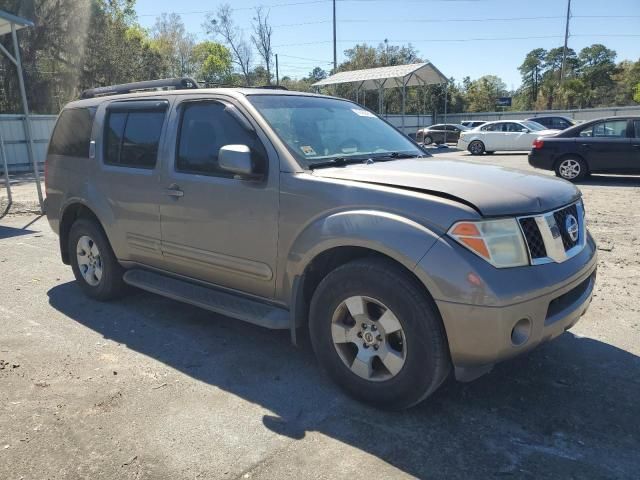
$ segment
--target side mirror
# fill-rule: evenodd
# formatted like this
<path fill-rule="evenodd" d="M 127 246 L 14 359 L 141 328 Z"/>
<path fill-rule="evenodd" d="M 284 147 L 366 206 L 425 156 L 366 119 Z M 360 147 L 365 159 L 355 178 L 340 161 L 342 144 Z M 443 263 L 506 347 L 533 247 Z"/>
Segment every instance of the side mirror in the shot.
<path fill-rule="evenodd" d="M 520 130 L 522 131 L 520 132 L 525 133 L 530 133 L 530 130 L 526 128 L 524 128 Z"/>
<path fill-rule="evenodd" d="M 242 177 L 250 177 L 250 178 L 258 176 L 254 170 L 251 151 L 249 147 L 245 145 L 227 145 L 220 148 L 218 155 L 218 164 L 221 169 L 232 173 Z"/>

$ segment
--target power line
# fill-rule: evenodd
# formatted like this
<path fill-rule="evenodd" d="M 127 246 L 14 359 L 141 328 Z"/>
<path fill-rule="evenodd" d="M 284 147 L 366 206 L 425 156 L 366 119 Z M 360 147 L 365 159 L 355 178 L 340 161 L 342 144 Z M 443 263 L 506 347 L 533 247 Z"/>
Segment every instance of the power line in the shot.
<path fill-rule="evenodd" d="M 308 5 L 313 4 L 326 3 L 331 0 L 309 0 L 305 1 L 302 1 L 283 3 L 263 5 L 264 4 L 259 5 L 257 4 L 250 7 L 246 7 L 232 8 L 231 11 L 241 11 L 252 10 L 256 8 L 261 5 L 267 8 L 274 8 L 296 6 Z M 214 13 L 216 10 L 202 10 L 198 11 L 172 12 L 181 15 L 199 14 Z M 146 14 L 138 14 L 139 17 L 157 16 L 159 14 L 153 14 L 150 13 Z"/>
<path fill-rule="evenodd" d="M 447 39 L 437 38 L 439 39 L 391 39 L 389 40 L 398 43 L 413 43 L 413 44 L 429 42 L 466 42 L 489 41 L 518 40 L 543 39 L 550 39 L 563 38 L 563 35 L 548 35 L 546 36 L 533 36 L 511 37 L 493 37 L 489 38 L 485 37 L 471 38 Z M 640 34 L 573 34 L 572 37 L 640 37 Z M 274 48 L 294 46 L 302 46 L 311 45 L 332 43 L 331 39 L 324 41 L 320 41 L 286 44 L 274 45 Z M 380 42 L 380 39 L 359 39 L 355 40 L 339 40 L 338 43 L 349 43 L 356 44 L 366 42 Z"/>

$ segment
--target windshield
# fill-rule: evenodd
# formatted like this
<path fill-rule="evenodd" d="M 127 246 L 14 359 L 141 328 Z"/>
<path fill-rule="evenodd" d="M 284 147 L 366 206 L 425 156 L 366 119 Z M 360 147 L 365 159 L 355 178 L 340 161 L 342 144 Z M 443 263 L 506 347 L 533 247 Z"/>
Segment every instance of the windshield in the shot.
<path fill-rule="evenodd" d="M 351 102 L 330 98 L 290 95 L 249 95 L 248 98 L 287 146 L 302 166 L 307 168 L 315 163 L 340 158 L 372 158 L 402 154 L 420 156 L 425 155 L 410 140 L 374 114 Z"/>
<path fill-rule="evenodd" d="M 536 122 L 532 121 L 523 121 L 522 124 L 526 126 L 529 130 L 536 131 L 544 130 L 547 128 L 546 127 Z"/>

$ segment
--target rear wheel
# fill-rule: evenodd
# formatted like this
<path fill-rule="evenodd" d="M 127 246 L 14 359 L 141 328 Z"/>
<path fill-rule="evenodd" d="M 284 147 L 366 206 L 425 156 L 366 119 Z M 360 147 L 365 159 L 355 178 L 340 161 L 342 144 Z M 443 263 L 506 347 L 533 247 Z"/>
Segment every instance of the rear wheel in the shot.
<path fill-rule="evenodd" d="M 400 409 L 414 405 L 436 390 L 449 373 L 450 365 L 447 344 L 441 320 L 434 303 L 417 282 L 391 261 L 370 258 L 353 261 L 338 268 L 325 277 L 314 294 L 311 305 L 309 330 L 314 351 L 321 365 L 330 377 L 352 396 L 368 403 L 387 408 Z"/>
<path fill-rule="evenodd" d="M 568 181 L 575 182 L 582 180 L 588 175 L 588 168 L 585 162 L 581 158 L 573 157 L 566 157 L 557 162 L 555 169 L 556 175 Z"/>
<path fill-rule="evenodd" d="M 74 222 L 70 230 L 68 249 L 74 276 L 85 294 L 92 298 L 100 300 L 107 300 L 115 298 L 121 295 L 124 289 L 124 283 L 122 279 L 123 270 L 117 260 L 105 235 L 102 230 L 94 221 L 87 219 L 79 219 Z"/>
<path fill-rule="evenodd" d="M 482 142 L 478 140 L 474 140 L 469 144 L 468 148 L 469 152 L 473 155 L 479 155 L 483 154 L 485 150 L 485 146 Z"/>
<path fill-rule="evenodd" d="M 428 135 L 424 137 L 423 142 L 425 145 L 429 145 L 429 144 L 433 143 L 433 138 L 430 136 Z"/>

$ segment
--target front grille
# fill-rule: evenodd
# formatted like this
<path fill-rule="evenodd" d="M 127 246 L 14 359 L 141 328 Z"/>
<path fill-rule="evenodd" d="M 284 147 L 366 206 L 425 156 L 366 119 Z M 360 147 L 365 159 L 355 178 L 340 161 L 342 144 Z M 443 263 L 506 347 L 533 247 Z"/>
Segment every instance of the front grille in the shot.
<path fill-rule="evenodd" d="M 543 239 L 534 217 L 520 218 L 520 224 L 524 234 L 530 253 L 532 259 L 543 258 L 547 256 L 547 254 Z"/>
<path fill-rule="evenodd" d="M 554 216 L 555 220 L 560 232 L 565 250 L 569 250 L 576 245 L 579 239 L 572 240 L 567 230 L 566 225 L 566 219 L 569 214 L 573 215 L 574 218 L 580 222 L 576 205 L 574 204 L 561 210 L 554 212 Z"/>

